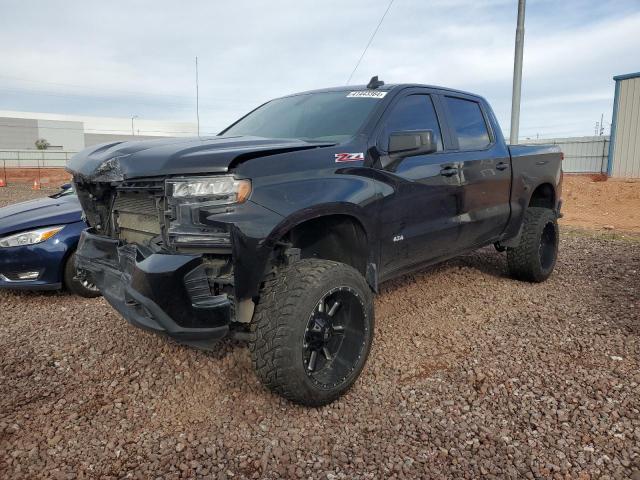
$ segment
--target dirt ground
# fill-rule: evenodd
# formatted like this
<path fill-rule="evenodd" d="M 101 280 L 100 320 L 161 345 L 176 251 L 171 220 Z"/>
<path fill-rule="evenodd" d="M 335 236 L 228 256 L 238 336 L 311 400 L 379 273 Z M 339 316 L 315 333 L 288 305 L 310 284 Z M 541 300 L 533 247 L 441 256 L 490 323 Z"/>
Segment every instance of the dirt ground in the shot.
<path fill-rule="evenodd" d="M 253 374 L 246 346 L 226 341 L 215 354 L 195 351 L 131 327 L 101 299 L 86 300 L 59 293 L 44 294 L 0 292 L 0 478 L 378 478 L 640 478 L 640 243 L 635 236 L 615 236 L 572 228 L 562 235 L 557 271 L 544 284 L 532 285 L 507 278 L 505 257 L 490 247 L 385 285 L 375 304 L 377 322 L 373 349 L 365 371 L 348 394 L 331 405 L 317 409 L 301 408 L 265 391 Z M 38 195 L 29 189 L 0 189 L 0 203 Z M 589 188 L 586 184 L 575 189 L 576 203 Z"/>
<path fill-rule="evenodd" d="M 633 232 L 640 233 L 640 179 L 595 181 L 590 176 L 582 175 L 564 175 L 563 194 L 564 204 L 563 209 L 564 217 L 561 221 L 562 225 L 591 229 L 621 232 Z"/>

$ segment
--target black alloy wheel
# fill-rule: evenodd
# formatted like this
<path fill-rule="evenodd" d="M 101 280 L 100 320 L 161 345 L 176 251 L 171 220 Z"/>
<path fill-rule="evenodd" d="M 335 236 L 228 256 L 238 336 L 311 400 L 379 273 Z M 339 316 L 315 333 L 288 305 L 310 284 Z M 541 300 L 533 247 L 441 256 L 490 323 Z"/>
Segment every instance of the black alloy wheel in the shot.
<path fill-rule="evenodd" d="M 346 286 L 341 286 L 333 289 L 326 293 L 317 304 L 307 323 L 302 347 L 305 370 L 314 383 L 323 388 L 334 388 L 344 381 L 355 368 L 364 351 L 366 338 L 368 333 L 365 318 L 365 308 L 357 292 Z"/>
<path fill-rule="evenodd" d="M 557 241 L 556 226 L 554 222 L 550 221 L 546 223 L 543 229 L 540 241 L 539 251 L 540 263 L 543 270 L 546 271 L 555 263 L 557 251 Z"/>

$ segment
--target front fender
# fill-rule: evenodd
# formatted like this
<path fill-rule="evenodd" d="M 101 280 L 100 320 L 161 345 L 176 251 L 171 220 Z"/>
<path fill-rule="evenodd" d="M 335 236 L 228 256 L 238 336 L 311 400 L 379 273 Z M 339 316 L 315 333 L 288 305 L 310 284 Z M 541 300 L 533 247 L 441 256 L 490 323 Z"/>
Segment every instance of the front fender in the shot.
<path fill-rule="evenodd" d="M 243 299 L 257 296 L 273 250 L 281 238 L 294 227 L 308 220 L 330 215 L 346 215 L 358 220 L 367 235 L 370 257 L 375 264 L 377 238 L 370 233 L 375 231 L 376 211 L 375 200 L 380 197 L 377 181 L 372 178 L 350 174 L 337 175 L 335 171 L 329 176 L 317 176 L 310 179 L 307 173 L 299 178 L 288 176 L 281 178 L 276 176 L 254 182 L 250 203 L 262 209 L 263 214 L 269 212 L 261 218 L 259 233 L 250 222 L 233 222 L 231 227 L 234 264 L 235 290 L 238 298 Z"/>

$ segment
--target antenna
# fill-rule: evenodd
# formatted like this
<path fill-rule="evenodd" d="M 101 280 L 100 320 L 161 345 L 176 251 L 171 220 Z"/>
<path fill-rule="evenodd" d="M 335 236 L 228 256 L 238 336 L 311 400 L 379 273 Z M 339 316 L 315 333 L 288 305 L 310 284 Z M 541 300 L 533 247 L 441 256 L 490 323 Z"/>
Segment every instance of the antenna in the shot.
<path fill-rule="evenodd" d="M 197 126 L 197 134 L 199 138 L 200 136 L 200 129 L 199 108 L 199 85 L 198 64 L 198 58 L 196 55 L 195 59 L 195 63 L 196 83 L 196 104 Z"/>
<path fill-rule="evenodd" d="M 372 77 L 367 85 L 368 90 L 369 89 L 375 89 L 379 87 L 384 85 L 384 81 L 379 80 L 377 75 Z"/>
<path fill-rule="evenodd" d="M 356 64 L 347 81 L 348 86 L 351 80 L 362 60 L 373 40 L 392 5 L 395 0 L 390 0 L 386 10 L 385 11 L 375 29 L 372 34 L 359 59 Z"/>

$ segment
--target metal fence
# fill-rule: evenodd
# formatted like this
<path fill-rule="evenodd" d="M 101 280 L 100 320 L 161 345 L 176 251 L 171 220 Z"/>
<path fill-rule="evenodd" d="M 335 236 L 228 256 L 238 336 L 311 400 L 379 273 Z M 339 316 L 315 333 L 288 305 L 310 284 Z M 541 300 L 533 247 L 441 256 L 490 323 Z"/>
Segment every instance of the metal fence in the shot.
<path fill-rule="evenodd" d="M 0 150 L 0 166 L 8 168 L 61 168 L 65 167 L 68 161 L 76 152 L 57 150 Z"/>
<path fill-rule="evenodd" d="M 569 173 L 607 173 L 609 145 L 610 140 L 609 136 L 589 136 L 587 137 L 579 137 L 527 140 L 519 142 L 523 144 L 551 144 L 558 145 L 564 154 L 563 171 Z"/>

